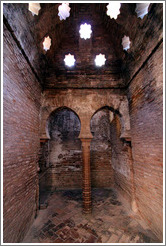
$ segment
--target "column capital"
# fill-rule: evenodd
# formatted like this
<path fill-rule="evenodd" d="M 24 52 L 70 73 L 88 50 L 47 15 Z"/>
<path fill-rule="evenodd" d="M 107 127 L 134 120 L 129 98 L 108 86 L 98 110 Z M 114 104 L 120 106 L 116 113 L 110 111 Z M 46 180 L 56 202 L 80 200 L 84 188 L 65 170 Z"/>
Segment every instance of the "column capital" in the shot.
<path fill-rule="evenodd" d="M 78 138 L 83 139 L 92 139 L 93 138 L 93 134 L 92 136 L 91 132 L 87 132 L 83 133 L 83 129 L 80 133 Z"/>
<path fill-rule="evenodd" d="M 94 138 L 91 137 L 87 137 L 89 138 L 81 138 L 79 139 L 83 142 L 92 142 L 90 141 Z"/>

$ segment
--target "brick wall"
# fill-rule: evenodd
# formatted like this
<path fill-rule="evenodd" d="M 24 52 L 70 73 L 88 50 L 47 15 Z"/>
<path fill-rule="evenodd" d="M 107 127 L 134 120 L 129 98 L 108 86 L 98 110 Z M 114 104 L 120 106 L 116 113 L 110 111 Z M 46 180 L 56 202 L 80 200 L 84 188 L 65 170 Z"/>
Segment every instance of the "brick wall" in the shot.
<path fill-rule="evenodd" d="M 46 189 L 50 190 L 57 188 L 81 188 L 82 186 L 82 158 L 81 143 L 79 139 L 76 140 L 72 140 L 59 143 L 53 140 L 50 141 L 50 166 L 47 171 L 46 174 Z"/>
<path fill-rule="evenodd" d="M 146 60 L 149 55 L 150 57 L 150 55 L 158 44 L 158 43 L 162 41 L 163 37 L 163 3 L 151 3 L 148 9 L 148 13 L 149 14 L 145 15 L 143 19 L 138 18 L 136 14 L 131 20 L 127 12 L 127 10 L 125 14 L 127 18 L 125 18 L 125 22 L 123 22 L 123 24 L 126 29 L 131 41 L 131 47 L 126 54 L 126 56 L 124 60 L 124 62 L 126 61 L 127 68 L 126 73 L 127 81 L 126 79 L 127 84 L 130 80 Z"/>
<path fill-rule="evenodd" d="M 130 166 L 131 158 L 129 154 L 128 149 L 131 146 L 126 146 L 124 141 L 120 139 L 120 131 L 121 127 L 119 117 L 120 116 L 114 115 L 114 118 L 111 123 L 110 128 L 111 138 L 112 154 L 111 152 L 112 158 L 112 164 L 114 172 L 114 174 L 115 184 L 119 191 L 129 200 L 131 200 L 131 168 Z"/>
<path fill-rule="evenodd" d="M 63 108 L 60 110 L 55 111 L 49 116 L 49 121 L 48 128 L 50 136 L 49 145 L 49 167 L 46 172 L 46 178 L 45 176 L 46 184 L 46 189 L 50 190 L 54 190 L 56 188 L 82 188 L 82 159 L 81 142 L 78 137 L 80 130 L 80 122 L 78 118 L 74 112 L 67 108 Z"/>
<path fill-rule="evenodd" d="M 40 145 L 39 157 L 39 161 L 40 173 L 45 171 L 49 165 L 49 142 L 45 141 L 46 142 L 41 142 Z"/>
<path fill-rule="evenodd" d="M 111 155 L 111 146 L 112 148 L 110 141 L 111 136 L 110 133 L 110 120 L 109 113 L 110 113 L 108 109 L 104 109 L 99 111 L 92 117 L 91 122 L 91 131 L 93 135 L 93 138 L 91 142 L 90 160 L 91 170 L 91 181 L 92 187 L 112 187 L 114 184 L 114 175 L 112 166 Z"/>
<path fill-rule="evenodd" d="M 3 170 L 3 187 L 4 195 L 3 200 L 4 204 L 3 208 L 4 216 L 4 235 L 3 239 L 5 243 L 13 243 L 20 242 L 34 219 L 36 208 L 37 185 L 38 181 L 37 176 L 38 148 L 39 150 L 39 119 L 40 97 L 41 89 L 26 61 L 11 36 L 5 25 L 4 28 L 4 72 L 3 89 L 4 93 L 3 100 L 4 105 L 3 118 L 4 138 L 3 161 L 4 165 Z"/>
<path fill-rule="evenodd" d="M 46 153 L 45 163 L 49 160 L 49 167 L 46 171 L 45 177 L 41 175 L 42 177 L 41 181 L 42 181 L 41 185 L 44 189 L 44 181 L 45 183 L 45 189 L 66 188 L 73 187 L 82 188 L 82 158 L 81 143 L 78 137 L 80 129 L 76 117 L 70 110 L 62 110 L 58 113 L 54 112 L 50 118 L 49 131 L 51 139 L 49 141 L 49 156 L 47 159 L 47 148 L 42 148 L 44 157 Z M 113 132 L 112 134 L 110 130 L 114 131 L 118 126 L 116 126 L 117 122 L 115 122 L 115 128 L 111 128 L 110 120 L 110 114 L 114 114 L 107 109 L 103 109 L 94 114 L 91 120 L 91 131 L 93 134 L 93 138 L 91 144 L 90 156 L 91 164 L 91 179 L 92 187 L 112 187 L 114 184 L 114 174 L 112 166 L 112 159 L 114 162 L 114 168 L 116 171 L 117 164 L 117 160 L 119 157 L 119 165 L 122 165 L 122 169 L 126 169 L 129 173 L 128 168 L 127 157 L 123 151 L 123 145 L 120 140 L 120 130 L 115 139 Z M 122 173 L 122 177 L 124 176 L 124 180 L 126 184 L 123 188 L 124 191 L 127 186 L 127 192 L 130 186 L 129 184 L 130 180 L 126 183 L 125 177 Z M 118 156 L 114 156 L 112 145 L 117 153 L 118 151 Z M 120 186 L 120 180 L 119 183 L 117 181 L 118 186 Z M 75 129 L 75 134 L 72 130 Z M 114 144 L 116 140 L 118 143 Z M 77 134 L 77 137 L 73 136 Z M 121 186 L 123 186 L 122 182 Z"/>
<path fill-rule="evenodd" d="M 130 84 L 128 92 L 130 112 L 131 122 L 131 130 L 134 165 L 134 176 L 136 188 L 136 197 L 139 210 L 142 215 L 159 237 L 162 239 L 162 204 L 163 200 L 162 195 L 163 195 L 162 184 L 163 173 L 162 168 L 163 163 L 162 144 L 163 138 L 162 99 L 163 101 L 162 92 L 163 71 L 162 48 L 162 43 L 156 51 L 155 51 Z"/>
<path fill-rule="evenodd" d="M 114 24 L 110 18 L 104 14 L 105 18 L 99 18 L 106 12 L 97 11 L 87 4 L 82 4 L 79 11 L 70 12 L 73 19 L 69 18 L 64 22 L 61 22 L 56 14 L 58 4 L 53 8 L 46 7 L 46 14 L 43 5 L 39 15 L 36 20 L 28 10 L 28 4 L 4 4 L 4 15 L 14 33 L 13 34 L 24 50 L 27 57 L 40 79 L 42 75 L 41 71 L 47 72 L 45 82 L 45 90 L 43 94 L 43 107 L 46 111 L 41 118 L 41 137 L 45 135 L 45 123 L 48 115 L 56 108 L 60 106 L 69 106 L 78 113 L 92 114 L 98 109 L 106 105 L 113 107 L 117 110 L 126 92 L 120 88 L 130 83 L 128 93 L 128 97 L 130 104 L 131 129 L 137 204 L 142 215 L 161 239 L 162 233 L 162 49 L 159 45 L 162 41 L 162 4 L 155 3 L 150 6 L 149 14 L 142 20 L 138 19 L 135 13 L 135 8 L 131 9 L 123 3 L 121 15 Z M 37 174 L 36 176 L 39 144 L 39 129 L 40 87 L 22 55 L 4 26 L 4 242 L 17 242 L 21 240 L 29 226 L 34 216 L 36 208 Z M 131 192 L 129 147 L 124 147 L 123 143 L 119 138 L 119 123 L 116 117 L 111 124 L 111 128 L 106 127 L 110 132 L 110 138 L 106 139 L 93 138 L 91 146 L 92 186 L 110 186 L 114 180 L 117 186 L 129 197 Z M 48 159 L 48 145 L 44 143 L 42 150 L 44 155 L 40 154 L 41 171 L 45 171 L 45 163 L 49 164 L 50 168 L 46 170 L 46 175 L 41 176 L 43 189 L 46 181 L 47 187 L 81 187 L 82 176 L 81 165 L 81 144 L 79 140 L 73 141 L 67 139 L 57 143 L 56 139 L 50 139 L 49 144 L 51 158 Z M 85 17 L 92 25 L 93 33 L 92 38 L 84 43 L 79 39 L 79 26 Z M 52 34 L 52 49 L 46 53 L 50 67 L 45 67 L 46 61 L 42 46 L 42 40 L 47 31 Z M 76 66 L 73 70 L 66 69 L 62 59 L 69 51 L 74 54 L 77 60 Z M 106 54 L 107 61 L 105 67 L 97 69 L 94 65 L 94 56 L 100 52 Z M 124 34 L 129 35 L 132 42 L 129 52 L 122 52 L 121 39 Z M 119 88 L 115 90 L 98 90 L 97 88 Z M 50 25 L 50 12 L 55 19 Z M 53 90 L 62 87 L 67 90 Z M 59 26 L 64 23 L 66 30 Z M 102 124 L 99 133 L 104 130 Z M 43 29 L 43 22 L 48 24 Z M 80 88 L 96 88 L 84 90 Z M 107 113 L 104 118 L 107 122 Z M 123 74 L 125 79 L 121 79 Z M 93 13 L 93 21 L 91 17 Z"/>
<path fill-rule="evenodd" d="M 39 159 L 39 169 L 40 167 L 39 174 L 39 193 L 42 193 L 40 192 L 45 191 L 46 187 L 46 176 L 47 170 L 49 167 L 49 142 L 47 141 L 42 141 L 40 142 Z"/>

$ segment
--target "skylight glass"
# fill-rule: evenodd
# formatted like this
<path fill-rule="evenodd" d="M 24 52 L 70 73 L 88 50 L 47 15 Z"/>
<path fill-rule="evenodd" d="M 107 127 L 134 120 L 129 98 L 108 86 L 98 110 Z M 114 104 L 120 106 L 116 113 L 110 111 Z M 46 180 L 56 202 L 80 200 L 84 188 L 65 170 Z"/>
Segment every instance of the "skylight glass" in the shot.
<path fill-rule="evenodd" d="M 33 15 L 38 15 L 39 11 L 41 8 L 39 3 L 35 3 L 31 2 L 30 4 L 29 2 L 29 8 L 28 8 L 30 12 L 31 10 L 32 14 Z"/>
<path fill-rule="evenodd" d="M 95 62 L 96 66 L 102 67 L 101 66 L 105 65 L 105 61 L 106 61 L 105 55 L 100 53 L 99 55 L 96 55 Z"/>
<path fill-rule="evenodd" d="M 76 61 L 74 57 L 74 55 L 71 55 L 70 52 L 67 56 L 66 54 L 65 57 L 64 61 L 66 66 L 71 67 L 75 65 L 75 61 Z"/>
<path fill-rule="evenodd" d="M 137 3 L 136 6 L 135 12 L 137 13 L 137 17 L 140 17 L 142 20 L 144 17 L 148 12 L 148 8 L 150 4 L 151 3 Z"/>
<path fill-rule="evenodd" d="M 60 16 L 60 20 L 66 20 L 66 17 L 67 19 L 70 15 L 70 9 L 72 8 L 69 7 L 69 3 L 62 3 L 58 8 L 59 13 L 58 14 L 59 18 Z"/>
<path fill-rule="evenodd" d="M 88 40 L 91 36 L 92 30 L 91 29 L 91 25 L 89 24 L 85 24 L 87 23 L 83 24 L 80 26 L 79 34 L 80 32 L 80 37 L 86 40 L 87 38 Z"/>
<path fill-rule="evenodd" d="M 43 49 L 46 51 L 50 49 L 51 44 L 51 40 L 49 36 L 47 37 L 45 37 L 43 44 Z"/>
<path fill-rule="evenodd" d="M 123 49 L 127 51 L 130 47 L 131 40 L 130 42 L 130 40 L 128 36 L 127 38 L 126 34 L 122 39 L 122 43 Z"/>
<path fill-rule="evenodd" d="M 120 13 L 120 11 L 121 3 L 119 2 L 117 2 L 113 1 L 115 2 L 110 2 L 107 6 L 107 15 L 111 17 L 110 18 L 118 19 L 117 18 L 117 17 Z"/>

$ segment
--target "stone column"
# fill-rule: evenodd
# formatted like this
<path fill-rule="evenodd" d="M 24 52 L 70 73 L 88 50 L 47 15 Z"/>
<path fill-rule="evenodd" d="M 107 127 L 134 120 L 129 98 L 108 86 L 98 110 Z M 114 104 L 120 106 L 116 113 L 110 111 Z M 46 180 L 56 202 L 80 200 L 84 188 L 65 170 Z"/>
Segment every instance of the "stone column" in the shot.
<path fill-rule="evenodd" d="M 82 147 L 83 165 L 83 212 L 87 214 L 90 213 L 91 213 L 92 206 L 91 205 L 91 185 L 90 168 L 90 147 L 91 139 L 93 138 L 81 138 L 82 143 Z"/>

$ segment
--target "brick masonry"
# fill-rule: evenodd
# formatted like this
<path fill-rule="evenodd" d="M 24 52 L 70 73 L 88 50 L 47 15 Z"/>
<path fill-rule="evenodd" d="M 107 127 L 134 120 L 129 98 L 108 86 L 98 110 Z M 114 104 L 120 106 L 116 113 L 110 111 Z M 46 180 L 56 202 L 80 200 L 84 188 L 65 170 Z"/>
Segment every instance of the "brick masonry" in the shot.
<path fill-rule="evenodd" d="M 99 111 L 95 114 L 94 115 L 91 120 L 91 131 L 93 135 L 93 138 L 91 142 L 90 160 L 91 168 L 91 179 L 92 187 L 112 187 L 114 184 L 114 175 L 112 166 L 111 145 L 110 140 L 111 142 L 110 125 L 110 117 L 109 113 L 110 113 L 108 109 L 104 109 Z"/>
<path fill-rule="evenodd" d="M 28 9 L 28 3 L 21 3 L 13 4 L 3 3 L 3 8 L 4 22 L 7 22 L 9 25 L 11 30 L 20 46 L 23 50 L 26 56 L 30 62 L 36 74 L 40 77 L 40 81 L 42 82 L 42 78 L 44 70 L 44 68 L 46 64 L 46 60 L 42 53 L 39 52 L 41 48 L 36 44 L 35 43 L 36 37 L 36 33 L 34 29 L 36 21 L 37 21 L 32 14 Z"/>
<path fill-rule="evenodd" d="M 4 26 L 4 74 L 3 88 L 4 92 L 3 101 L 4 105 L 3 116 L 4 141 L 3 148 L 3 178 L 4 182 L 3 187 L 3 198 L 4 205 L 3 209 L 4 223 L 4 237 L 3 239 L 5 243 L 19 242 L 24 236 L 32 222 L 33 222 L 37 207 L 36 201 L 38 181 L 37 171 L 38 161 L 39 139 L 39 114 L 41 89 L 32 72 L 6 27 Z"/>
<path fill-rule="evenodd" d="M 131 119 L 131 127 L 132 145 L 134 164 L 134 177 L 136 189 L 136 196 L 139 210 L 142 215 L 151 226 L 160 238 L 162 238 L 162 205 L 163 201 L 162 199 L 163 189 L 162 185 L 163 169 L 163 155 L 162 151 L 163 131 L 163 70 L 162 47 L 162 43 L 156 51 L 147 62 L 131 83 L 128 90 L 130 115 Z"/>
<path fill-rule="evenodd" d="M 43 183 L 43 189 L 53 190 L 56 188 L 82 188 L 82 154 L 81 143 L 78 137 L 80 130 L 80 123 L 76 115 L 69 109 L 62 108 L 62 110 L 57 110 L 52 113 L 49 122 L 49 134 L 51 138 L 41 149 L 43 158 L 41 164 L 41 173 L 45 172 L 45 187 Z M 112 160 L 114 157 L 114 169 L 116 169 L 116 162 L 117 156 L 112 155 L 112 145 L 114 141 L 113 134 L 111 130 L 110 113 L 113 117 L 113 113 L 107 109 L 103 109 L 94 114 L 91 120 L 91 131 L 93 135 L 93 138 L 91 142 L 90 156 L 91 164 L 91 181 L 92 187 L 112 187 L 114 184 L 114 174 L 112 166 Z M 119 149 L 118 145 L 121 141 L 119 140 L 115 147 L 115 152 L 117 153 Z M 119 156 L 123 157 L 123 150 L 120 151 Z M 123 177 L 125 171 L 123 169 L 121 172 Z M 127 162 L 126 164 L 127 171 L 129 169 Z M 44 168 L 44 164 L 50 168 Z M 130 182 L 130 175 L 127 176 Z M 49 145 L 49 151 L 47 150 Z M 123 187 L 124 191 L 125 187 Z"/>
<path fill-rule="evenodd" d="M 120 111 L 121 115 L 121 120 L 123 132 L 123 136 L 124 135 L 128 134 L 130 129 L 130 122 L 128 108 L 128 103 L 126 95 L 124 90 L 116 89 L 118 90 L 112 89 L 103 89 L 99 90 L 95 89 L 89 89 L 85 90 L 77 89 L 51 89 L 49 90 L 45 90 L 42 95 L 42 105 L 40 117 L 41 117 L 41 124 L 40 128 L 41 134 L 41 138 L 45 138 L 49 137 L 47 126 L 47 121 L 51 113 L 55 110 L 61 107 L 67 107 L 71 109 L 79 116 L 81 123 L 81 131 L 79 137 L 84 136 L 88 137 L 92 137 L 90 130 L 90 122 L 93 115 L 96 111 L 103 107 L 108 106 L 115 110 Z"/>
<path fill-rule="evenodd" d="M 46 185 L 47 189 L 53 190 L 56 188 L 82 188 L 82 159 L 81 142 L 78 138 L 80 131 L 80 121 L 76 114 L 67 108 L 63 108 L 60 110 L 54 111 L 49 118 L 49 125 L 48 125 L 50 137 L 49 144 L 49 168 L 46 173 Z"/>
<path fill-rule="evenodd" d="M 121 127 L 120 123 L 119 116 L 115 115 L 114 119 L 112 120 L 110 128 L 111 134 L 112 157 L 112 163 L 114 171 L 115 182 L 116 186 L 121 193 L 130 201 L 131 201 L 131 177 L 131 173 L 130 164 L 131 158 L 128 153 L 128 150 L 129 146 L 126 146 L 124 141 L 120 139 L 120 131 Z"/>
<path fill-rule="evenodd" d="M 33 221 L 37 209 L 38 185 L 38 158 L 41 169 L 39 176 L 41 189 L 53 187 L 79 187 L 81 183 L 81 145 L 78 135 L 76 141 L 67 140 L 59 142 L 52 138 L 47 142 L 41 143 L 41 148 L 39 153 L 39 127 L 41 139 L 48 137 L 49 129 L 47 128 L 48 118 L 53 111 L 60 107 L 65 106 L 73 110 L 80 116 L 81 128 L 80 136 L 85 137 L 92 137 L 91 131 L 94 135 L 91 145 L 91 156 L 92 186 L 97 187 L 110 186 L 115 183 L 123 195 L 131 200 L 132 183 L 132 157 L 133 161 L 135 193 L 139 212 L 155 233 L 162 241 L 162 133 L 162 69 L 162 4 L 155 3 L 150 5 L 149 12 L 142 20 L 136 17 L 135 4 L 122 4 L 121 13 L 116 21 L 110 19 L 105 13 L 107 4 L 72 4 L 71 18 L 61 22 L 57 15 L 58 4 L 43 4 L 39 16 L 33 16 L 28 10 L 28 4 L 9 4 L 4 4 L 4 20 L 10 32 L 4 27 L 4 242 L 20 242 Z M 93 37 L 84 44 L 79 38 L 79 25 L 84 18 L 86 12 L 86 19 L 90 21 L 93 13 Z M 75 54 L 78 62 L 75 70 L 69 70 L 64 67 L 62 56 L 70 50 Z M 105 67 L 99 70 L 94 68 L 93 59 L 97 52 L 106 52 L 108 60 Z M 52 49 L 45 54 L 42 48 L 43 37 L 48 31 L 52 37 Z M 121 39 L 124 35 L 128 35 L 132 41 L 130 51 L 124 52 L 122 48 Z M 95 112 L 105 106 L 112 108 L 114 114 L 109 127 L 108 112 L 103 113 Z M 45 89 L 41 96 L 41 89 L 36 78 L 37 75 L 44 84 Z M 93 115 L 96 122 L 90 132 L 90 122 L 93 122 Z M 110 136 L 106 138 L 97 138 L 103 135 L 104 131 Z M 125 137 L 132 142 L 125 145 Z M 27 62 L 31 65 L 36 76 L 32 72 Z M 132 151 L 132 156 L 128 154 Z M 58 167 L 56 162 L 58 157 Z"/>
<path fill-rule="evenodd" d="M 96 87 L 101 88 L 107 88 L 114 87 L 118 88 L 124 86 L 124 82 L 121 75 L 121 62 L 117 56 L 114 49 L 114 45 L 112 41 L 109 36 L 109 33 L 101 26 L 103 25 L 101 15 L 95 9 L 95 5 L 91 5 L 83 3 L 83 4 L 75 6 L 73 3 L 71 6 L 71 14 L 72 18 L 69 18 L 65 23 L 65 30 L 63 34 L 63 41 L 61 45 L 54 55 L 54 60 L 52 58 L 47 71 L 47 75 L 45 81 L 45 88 L 60 88 L 64 87 L 79 88 L 92 88 Z M 85 22 L 91 25 L 92 29 L 92 34 L 90 39 L 84 40 L 79 37 L 79 33 L 80 25 L 84 23 Z M 64 65 L 64 60 L 65 55 L 69 53 L 69 49 L 71 54 L 75 55 L 76 63 L 74 68 L 69 68 Z M 96 67 L 94 62 L 95 58 L 99 53 L 105 54 L 106 58 L 106 65 L 102 68 Z"/>

